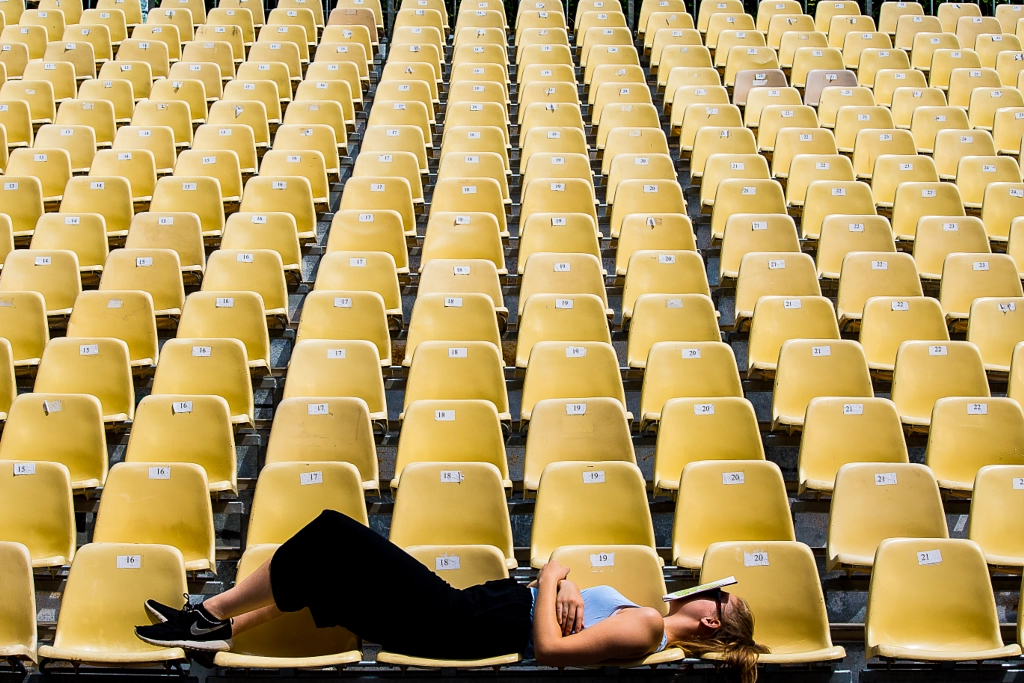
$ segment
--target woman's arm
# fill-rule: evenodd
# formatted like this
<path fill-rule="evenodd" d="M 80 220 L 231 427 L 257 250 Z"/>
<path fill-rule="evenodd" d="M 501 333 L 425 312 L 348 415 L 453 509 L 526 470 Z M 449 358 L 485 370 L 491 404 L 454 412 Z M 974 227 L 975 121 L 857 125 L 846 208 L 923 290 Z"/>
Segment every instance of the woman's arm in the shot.
<path fill-rule="evenodd" d="M 538 574 L 538 593 L 534 610 L 533 637 L 535 656 L 538 663 L 558 667 L 595 664 L 608 659 L 622 659 L 642 656 L 659 645 L 664 629 L 663 621 L 658 611 L 648 608 L 634 608 L 626 609 L 592 627 L 564 637 L 556 616 L 556 595 L 558 582 L 568 574 L 568 569 L 551 561 Z"/>

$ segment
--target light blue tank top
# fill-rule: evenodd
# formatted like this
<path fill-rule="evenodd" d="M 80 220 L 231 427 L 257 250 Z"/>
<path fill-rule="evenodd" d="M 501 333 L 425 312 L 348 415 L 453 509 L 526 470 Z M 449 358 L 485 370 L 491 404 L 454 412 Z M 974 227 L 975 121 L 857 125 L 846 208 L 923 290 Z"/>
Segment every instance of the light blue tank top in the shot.
<path fill-rule="evenodd" d="M 602 585 L 580 590 L 584 605 L 584 628 L 588 628 L 593 626 L 616 613 L 619 609 L 641 606 L 631 601 L 611 586 Z M 655 652 L 659 652 L 667 648 L 667 633 L 665 633 Z M 526 655 L 529 659 L 533 657 L 532 635 Z M 537 595 L 537 588 L 530 588 L 534 606 Z M 531 621 L 533 617 L 533 609 L 531 605 Z"/>

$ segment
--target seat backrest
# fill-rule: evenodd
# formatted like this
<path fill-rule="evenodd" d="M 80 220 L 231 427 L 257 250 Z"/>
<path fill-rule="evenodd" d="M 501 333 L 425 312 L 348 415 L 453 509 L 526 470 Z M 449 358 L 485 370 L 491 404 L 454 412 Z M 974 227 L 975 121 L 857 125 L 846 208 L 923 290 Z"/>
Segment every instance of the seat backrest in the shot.
<path fill-rule="evenodd" d="M 510 419 L 500 351 L 492 343 L 479 341 L 467 341 L 452 343 L 445 341 L 425 341 L 420 344 L 410 369 L 404 401 L 405 408 L 418 399 L 465 399 L 478 398 L 492 401 L 502 419 Z"/>
<path fill-rule="evenodd" d="M 67 468 L 59 462 L 10 461 L 5 459 L 0 465 L 0 511 L 4 512 L 0 520 L 0 534 L 4 540 L 24 545 L 31 560 L 31 566 L 58 568 L 71 562 L 75 554 L 76 544 L 75 538 L 76 528 L 73 509 L 71 480 Z"/>
<path fill-rule="evenodd" d="M 77 298 L 68 323 L 67 337 L 112 337 L 120 339 L 128 345 L 129 356 L 133 365 L 148 366 L 155 365 L 158 359 L 157 328 L 152 298 L 146 291 L 83 291 Z"/>
<path fill-rule="evenodd" d="M 129 348 L 123 340 L 107 337 L 86 337 L 72 338 L 65 337 L 50 340 L 44 350 L 33 390 L 40 392 L 69 393 L 87 393 L 95 396 L 100 400 L 105 421 L 129 421 L 133 418 L 135 399 L 131 375 Z"/>
<path fill-rule="evenodd" d="M 683 396 L 707 397 L 726 396 L 743 397 L 741 383 L 735 357 L 730 346 L 721 342 L 661 342 L 652 346 L 648 359 L 642 390 L 641 411 L 644 421 L 658 420 L 665 404 L 670 399 Z"/>
<path fill-rule="evenodd" d="M 385 417 L 387 409 L 384 396 L 384 386 L 377 347 L 370 342 L 362 340 L 341 341 L 308 339 L 296 344 L 293 350 L 284 396 L 353 396 L 361 398 L 366 402 L 374 419 Z"/>
<path fill-rule="evenodd" d="M 134 630 L 138 624 L 147 623 L 145 600 L 153 599 L 165 604 L 177 604 L 187 590 L 185 568 L 182 553 L 172 546 L 131 543 L 106 543 L 94 542 L 82 547 L 67 578 L 53 648 L 143 655 L 166 650 L 147 644 L 136 637 Z M 112 600 L 108 597 L 116 594 L 120 599 Z"/>
<path fill-rule="evenodd" d="M 692 568 L 699 567 L 709 544 L 725 540 L 742 541 L 795 541 L 795 535 L 792 518 L 781 472 L 775 463 L 762 460 L 729 460 L 725 461 L 700 461 L 687 464 L 681 474 L 673 528 L 673 555 L 675 564 Z"/>
<path fill-rule="evenodd" d="M 270 543 L 282 543 L 291 537 L 325 510 L 336 510 L 365 525 L 368 521 L 359 471 L 350 462 L 279 462 L 266 465 L 261 472 L 254 497 L 247 539 L 247 546 Z"/>
<path fill-rule="evenodd" d="M 32 562 L 27 549 L 18 542 L 0 542 L 0 573 L 6 589 L 3 598 L 0 602 L 0 640 L 9 653 L 18 658 L 34 659 L 37 646 L 37 629 L 35 615 L 35 597 Z"/>
<path fill-rule="evenodd" d="M 973 541 L 958 539 L 889 539 L 880 543 L 875 558 L 865 620 L 865 642 L 869 656 L 899 648 L 923 649 L 948 653 L 985 651 L 1003 648 L 988 569 L 981 549 Z M 906 618 L 927 604 L 929 619 Z"/>
<path fill-rule="evenodd" d="M 490 462 L 412 462 L 404 468 L 401 487 L 397 495 L 389 539 L 400 547 L 416 545 L 473 544 L 492 545 L 503 553 L 508 566 L 515 567 L 511 525 L 500 473 Z"/>
<path fill-rule="evenodd" d="M 887 538 L 948 538 L 948 533 L 939 488 L 930 469 L 919 463 L 847 463 L 840 468 L 836 477 L 830 513 L 828 545 L 828 565 L 832 568 L 843 566 L 871 566 L 879 543 Z"/>
<path fill-rule="evenodd" d="M 552 462 L 544 470 L 540 480 L 531 535 L 531 566 L 539 567 L 546 563 L 554 550 L 564 545 L 597 544 L 627 544 L 654 547 L 654 537 L 644 481 L 638 467 L 632 463 L 617 461 L 591 462 Z"/>
<path fill-rule="evenodd" d="M 967 396 L 988 397 L 990 393 L 980 352 L 974 344 L 964 341 L 953 341 L 938 343 L 926 341 L 905 341 L 900 346 L 897 354 L 893 379 L 892 398 L 904 422 L 909 424 L 926 425 L 930 423 L 934 406 L 937 400 L 949 396 Z"/>
<path fill-rule="evenodd" d="M 773 423 L 779 425 L 799 425 L 803 423 L 807 405 L 811 399 L 820 396 L 873 397 L 871 378 L 863 350 L 858 343 L 850 340 L 808 340 L 792 339 L 783 343 L 779 356 L 772 401 Z"/>
<path fill-rule="evenodd" d="M 908 452 L 899 417 L 894 404 L 889 399 L 864 397 L 854 399 L 833 397 L 817 397 L 809 401 L 803 428 L 798 466 L 800 491 L 831 491 L 834 487 L 837 472 L 845 463 L 908 463 Z"/>
<path fill-rule="evenodd" d="M 491 402 L 478 399 L 464 400 L 418 400 L 409 405 L 404 415 L 391 488 L 398 488 L 401 474 L 406 466 L 419 462 L 489 462 L 497 467 L 503 482 L 507 486 L 509 478 L 503 435 L 498 412 Z"/>
<path fill-rule="evenodd" d="M 236 339 L 203 339 L 177 338 L 166 341 L 161 349 L 161 361 L 158 365 L 153 385 L 153 394 L 211 394 L 221 396 L 227 400 L 231 411 L 232 423 L 252 422 L 254 413 L 251 380 L 244 343 Z"/>
<path fill-rule="evenodd" d="M 569 342 L 547 341 L 535 344 L 530 356 L 522 397 L 522 419 L 528 420 L 533 407 L 536 402 L 545 398 L 587 398 L 595 396 L 607 396 L 618 399 L 625 407 L 625 397 L 617 359 L 614 350 L 610 345 L 600 342 Z"/>
<path fill-rule="evenodd" d="M 728 588 L 728 592 L 746 600 L 752 612 L 757 615 L 754 633 L 755 641 L 769 647 L 774 655 L 799 654 L 832 648 L 825 602 L 814 558 L 808 546 L 790 541 L 719 542 L 708 547 L 701 569 L 700 582 L 707 582 L 731 576 L 738 580 L 737 584 Z"/>
<path fill-rule="evenodd" d="M 102 485 L 106 477 L 108 460 L 101 406 L 97 398 L 87 394 L 45 394 L 29 393 L 20 395 L 11 405 L 5 426 L 4 438 L 0 443 L 0 460 L 18 461 L 23 460 L 55 462 L 64 465 L 70 473 L 70 483 L 73 489 L 93 488 Z"/>
<path fill-rule="evenodd" d="M 990 465 L 1022 465 L 1024 460 L 1011 444 L 1024 430 L 1024 415 L 1015 401 L 1007 398 L 987 398 L 986 394 L 979 393 L 966 396 L 952 396 L 936 399 L 931 415 L 932 420 L 925 460 L 943 489 L 971 492 L 980 469 Z"/>
<path fill-rule="evenodd" d="M 980 545 L 989 563 L 996 565 L 1006 562 L 1009 558 L 1020 557 L 1022 552 L 1019 541 L 1021 537 L 1017 531 L 1022 521 L 1021 506 L 1024 499 L 1019 493 L 1024 479 L 1024 465 L 986 465 L 978 471 L 974 484 L 968 529 L 968 538 Z"/>
<path fill-rule="evenodd" d="M 97 543 L 158 543 L 175 547 L 182 553 L 187 570 L 209 570 L 215 567 L 215 535 L 206 472 L 201 466 L 190 463 L 160 464 L 122 462 L 113 466 L 109 472 L 95 523 L 94 538 Z"/>
<path fill-rule="evenodd" d="M 267 464 L 282 462 L 350 462 L 357 467 L 364 489 L 378 489 L 378 472 L 372 425 L 368 407 L 362 399 L 351 397 L 338 397 L 318 398 L 298 397 L 282 400 L 277 408 L 268 443 L 266 460 Z"/>

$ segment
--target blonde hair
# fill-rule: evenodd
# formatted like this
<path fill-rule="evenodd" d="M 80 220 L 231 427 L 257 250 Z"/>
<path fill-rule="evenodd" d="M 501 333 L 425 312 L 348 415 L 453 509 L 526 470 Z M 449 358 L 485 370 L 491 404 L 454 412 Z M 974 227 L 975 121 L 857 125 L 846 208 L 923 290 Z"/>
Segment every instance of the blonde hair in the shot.
<path fill-rule="evenodd" d="M 687 640 L 671 642 L 670 645 L 680 647 L 690 656 L 698 657 L 707 653 L 717 653 L 722 654 L 727 665 L 739 670 L 742 683 L 756 683 L 758 656 L 769 652 L 769 648 L 753 640 L 754 617 L 746 601 L 737 597 L 735 604 L 729 603 L 723 606 L 720 628 L 708 637 L 697 637 Z"/>

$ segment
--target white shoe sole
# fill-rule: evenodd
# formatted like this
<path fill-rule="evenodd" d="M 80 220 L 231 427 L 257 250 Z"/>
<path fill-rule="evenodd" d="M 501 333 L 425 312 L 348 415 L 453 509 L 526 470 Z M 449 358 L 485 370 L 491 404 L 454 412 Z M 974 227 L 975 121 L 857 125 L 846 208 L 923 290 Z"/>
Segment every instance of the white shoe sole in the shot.
<path fill-rule="evenodd" d="M 156 610 L 147 603 L 144 605 L 148 615 L 154 619 L 159 623 L 166 623 L 167 619 Z"/>
<path fill-rule="evenodd" d="M 160 647 L 169 648 L 180 648 L 188 650 L 210 652 L 218 652 L 231 650 L 232 640 L 221 640 L 199 641 L 188 640 L 170 641 L 158 641 L 136 634 L 138 638 L 149 644 Z"/>

